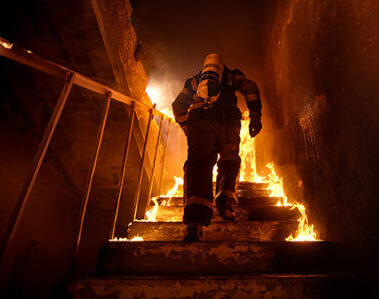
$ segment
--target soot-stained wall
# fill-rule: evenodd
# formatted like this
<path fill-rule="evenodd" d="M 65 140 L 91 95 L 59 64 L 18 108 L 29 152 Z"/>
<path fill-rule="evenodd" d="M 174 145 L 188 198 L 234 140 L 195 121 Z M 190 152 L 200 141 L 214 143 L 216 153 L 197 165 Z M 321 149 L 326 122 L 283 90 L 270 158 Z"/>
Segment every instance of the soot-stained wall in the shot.
<path fill-rule="evenodd" d="M 378 50 L 379 46 L 379 3 L 373 0 L 357 1 L 308 1 L 277 1 L 267 45 L 266 62 L 267 69 L 264 90 L 266 105 L 266 132 L 258 144 L 258 148 L 268 148 L 263 155 L 266 161 L 271 158 L 277 162 L 279 172 L 284 178 L 287 191 L 291 198 L 304 201 L 311 219 L 322 238 L 341 242 L 348 268 L 365 271 L 373 269 L 377 261 L 379 198 L 377 186 L 379 165 L 378 157 L 379 149 L 379 90 L 378 86 L 379 72 Z"/>

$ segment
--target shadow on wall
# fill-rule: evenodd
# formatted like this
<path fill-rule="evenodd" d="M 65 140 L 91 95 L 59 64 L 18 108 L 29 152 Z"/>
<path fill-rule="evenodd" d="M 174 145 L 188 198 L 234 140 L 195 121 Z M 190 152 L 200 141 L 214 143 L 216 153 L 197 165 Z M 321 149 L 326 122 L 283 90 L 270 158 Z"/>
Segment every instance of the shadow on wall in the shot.
<path fill-rule="evenodd" d="M 378 228 L 379 208 L 377 183 L 379 175 L 379 141 L 378 137 L 379 123 L 379 89 L 377 84 L 379 77 L 379 59 L 377 52 L 379 45 L 379 3 L 373 0 L 361 1 L 305 1 L 294 0 L 285 2 L 277 1 L 276 15 L 272 24 L 267 56 L 267 69 L 265 89 L 267 120 L 269 128 L 265 141 L 270 147 L 269 157 L 277 161 L 280 174 L 284 176 L 288 194 L 292 199 L 299 191 L 303 191 L 304 200 L 312 220 L 321 233 L 321 237 L 342 242 L 349 268 L 355 266 L 357 271 L 366 271 L 378 260 L 375 248 L 378 244 Z"/>

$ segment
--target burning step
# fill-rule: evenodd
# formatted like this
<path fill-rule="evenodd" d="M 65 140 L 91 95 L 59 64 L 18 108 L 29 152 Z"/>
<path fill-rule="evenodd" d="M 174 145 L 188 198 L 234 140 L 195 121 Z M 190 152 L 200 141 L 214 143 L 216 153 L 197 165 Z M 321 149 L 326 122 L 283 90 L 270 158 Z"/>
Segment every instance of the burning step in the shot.
<path fill-rule="evenodd" d="M 280 221 L 297 220 L 300 215 L 298 209 L 290 206 L 235 206 L 240 220 L 247 221 Z M 183 213 L 183 206 L 159 206 L 156 217 L 155 221 L 163 221 L 178 222 L 182 221 Z M 217 219 L 217 212 L 215 208 L 214 213 L 214 218 Z"/>
<path fill-rule="evenodd" d="M 100 274 L 106 275 L 129 274 L 147 275 L 172 274 L 232 274 L 255 273 L 320 273 L 334 269 L 337 258 L 336 246 L 329 242 L 195 242 L 191 243 L 181 242 L 110 242 L 101 251 L 98 268 Z"/>
<path fill-rule="evenodd" d="M 249 196 L 246 197 L 240 196 L 238 199 L 238 205 L 250 205 L 248 206 L 257 205 L 261 206 L 265 205 L 268 205 L 275 206 L 277 203 L 282 201 L 284 199 L 281 197 L 259 196 L 250 196 L 252 194 L 244 194 Z M 184 201 L 182 197 L 160 197 L 156 199 L 158 203 L 159 206 L 183 206 Z M 151 207 L 155 205 L 154 201 L 151 201 L 150 203 Z"/>
<path fill-rule="evenodd" d="M 298 225 L 298 221 L 266 221 L 262 222 L 254 221 L 250 221 L 246 222 L 214 222 L 208 227 L 204 227 L 202 239 L 204 241 L 284 241 L 288 236 L 296 231 Z M 130 241 L 134 238 L 139 237 L 146 241 L 182 241 L 186 227 L 186 226 L 178 222 L 133 222 L 128 228 L 127 237 Z"/>

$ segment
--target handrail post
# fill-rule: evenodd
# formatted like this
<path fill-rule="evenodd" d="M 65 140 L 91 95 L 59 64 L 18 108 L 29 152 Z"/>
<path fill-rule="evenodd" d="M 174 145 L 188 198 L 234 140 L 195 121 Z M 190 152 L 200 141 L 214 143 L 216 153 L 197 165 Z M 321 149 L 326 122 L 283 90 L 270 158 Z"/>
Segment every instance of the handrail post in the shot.
<path fill-rule="evenodd" d="M 58 100 L 50 117 L 49 122 L 45 129 L 37 150 L 34 156 L 31 169 L 20 193 L 16 206 L 10 219 L 8 227 L 3 238 L 0 251 L 1 257 L 1 278 L 1 282 L 6 284 L 8 266 L 11 264 L 9 260 L 9 252 L 19 225 L 21 221 L 23 214 L 41 167 L 48 148 L 66 103 L 74 82 L 74 73 L 69 73 L 62 89 Z"/>
<path fill-rule="evenodd" d="M 110 239 L 114 239 L 115 235 L 115 231 L 117 223 L 119 211 L 120 202 L 122 193 L 122 190 L 124 183 L 126 171 L 126 165 L 128 157 L 130 146 L 132 135 L 135 117 L 135 105 L 136 104 L 132 103 L 131 110 L 131 117 L 128 135 L 125 147 L 124 152 L 121 170 L 120 183 L 119 181 L 117 200 L 115 213 L 114 218 L 113 225 L 110 237 Z"/>
<path fill-rule="evenodd" d="M 159 145 L 161 137 L 163 121 L 164 120 L 164 116 L 162 114 L 159 128 L 158 135 L 156 144 L 154 156 L 153 161 L 152 172 L 150 180 L 148 194 L 147 201 L 147 205 L 149 204 L 152 192 L 153 186 L 155 184 L 153 184 L 155 173 L 156 163 Z"/>
<path fill-rule="evenodd" d="M 167 152 L 168 150 L 168 142 L 170 134 L 170 130 L 171 124 L 172 122 L 170 118 L 169 121 L 167 132 L 167 135 L 164 152 L 162 166 L 160 176 L 160 181 L 159 185 L 158 194 L 161 195 L 163 182 L 164 168 L 165 168 Z"/>
<path fill-rule="evenodd" d="M 133 204 L 133 220 L 135 220 L 137 215 L 138 203 L 142 185 L 143 169 L 146 151 L 148 137 L 149 135 L 150 127 L 153 116 L 153 111 L 155 108 L 155 104 L 154 107 L 150 110 L 148 123 L 147 126 L 145 137 L 142 154 L 139 172 L 138 179 L 137 188 Z"/>
<path fill-rule="evenodd" d="M 105 126 L 107 121 L 110 105 L 112 97 L 112 93 L 108 91 L 106 94 L 106 99 L 103 110 L 100 124 L 97 135 L 96 143 L 96 147 L 93 156 L 90 171 L 87 182 L 86 187 L 86 191 L 85 195 L 80 211 L 80 219 L 79 226 L 76 239 L 75 250 L 74 262 L 73 267 L 73 275 L 75 272 L 78 258 L 79 248 L 82 236 L 83 228 L 88 204 L 89 196 L 91 191 L 94 175 L 96 168 L 99 154 L 103 138 Z"/>

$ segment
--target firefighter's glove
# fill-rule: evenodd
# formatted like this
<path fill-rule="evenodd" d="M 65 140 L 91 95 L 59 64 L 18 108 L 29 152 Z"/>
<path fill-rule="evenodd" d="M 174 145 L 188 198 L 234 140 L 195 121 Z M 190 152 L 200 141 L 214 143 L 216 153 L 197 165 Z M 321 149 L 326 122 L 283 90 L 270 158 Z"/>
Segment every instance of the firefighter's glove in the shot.
<path fill-rule="evenodd" d="M 255 137 L 261 130 L 262 128 L 261 117 L 258 113 L 254 112 L 252 112 L 251 111 L 250 116 L 249 133 L 251 137 Z"/>

